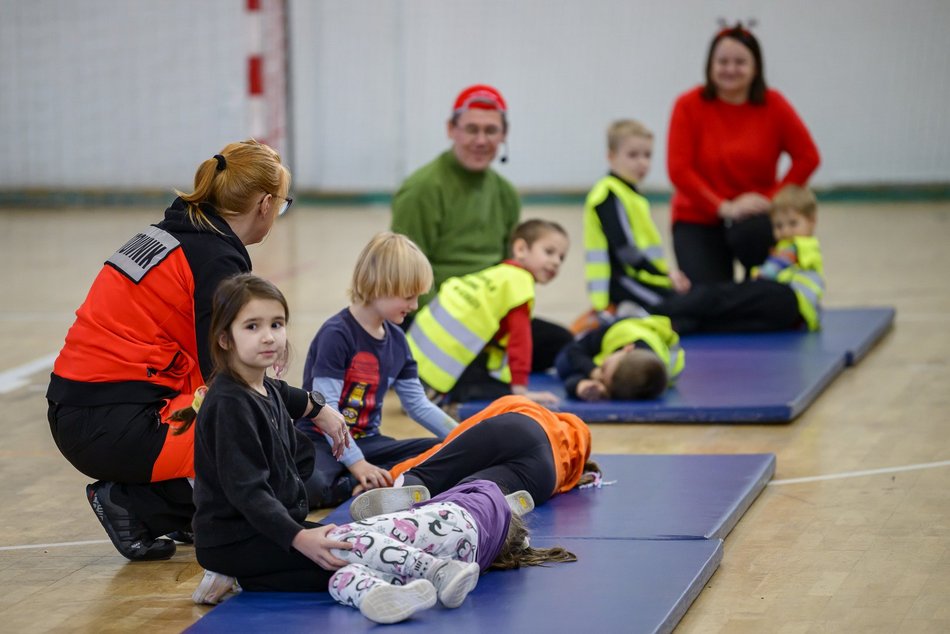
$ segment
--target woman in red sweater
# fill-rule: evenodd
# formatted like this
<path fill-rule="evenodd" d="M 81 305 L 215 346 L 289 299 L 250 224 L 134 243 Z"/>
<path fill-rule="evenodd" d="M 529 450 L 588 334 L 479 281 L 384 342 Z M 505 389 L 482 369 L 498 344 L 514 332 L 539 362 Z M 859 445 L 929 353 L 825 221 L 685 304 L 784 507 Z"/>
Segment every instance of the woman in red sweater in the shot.
<path fill-rule="evenodd" d="M 747 269 L 765 261 L 773 239 L 768 213 L 771 196 L 789 182 L 803 186 L 819 164 L 819 152 L 802 120 L 780 92 L 766 87 L 761 49 L 755 37 L 741 23 L 719 32 L 711 42 L 706 64 L 706 83 L 681 95 L 676 101 L 671 118 L 668 142 L 668 171 L 675 190 L 672 200 L 673 243 L 678 266 L 693 283 L 711 283 L 734 280 L 734 259 Z M 776 176 L 779 158 L 784 152 L 791 157 L 791 167 L 781 179 Z"/>

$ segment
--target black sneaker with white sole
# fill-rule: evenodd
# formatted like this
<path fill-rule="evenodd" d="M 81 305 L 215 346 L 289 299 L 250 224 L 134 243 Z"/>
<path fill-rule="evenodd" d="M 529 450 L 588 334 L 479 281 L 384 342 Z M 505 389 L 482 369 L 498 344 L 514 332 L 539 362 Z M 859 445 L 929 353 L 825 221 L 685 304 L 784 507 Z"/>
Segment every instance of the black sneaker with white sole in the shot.
<path fill-rule="evenodd" d="M 174 555 L 176 548 L 174 541 L 166 539 L 152 539 L 143 523 L 135 517 L 131 511 L 112 502 L 110 495 L 114 483 L 99 481 L 86 486 L 87 498 L 92 508 L 117 550 L 129 560 L 136 561 L 165 560 Z"/>

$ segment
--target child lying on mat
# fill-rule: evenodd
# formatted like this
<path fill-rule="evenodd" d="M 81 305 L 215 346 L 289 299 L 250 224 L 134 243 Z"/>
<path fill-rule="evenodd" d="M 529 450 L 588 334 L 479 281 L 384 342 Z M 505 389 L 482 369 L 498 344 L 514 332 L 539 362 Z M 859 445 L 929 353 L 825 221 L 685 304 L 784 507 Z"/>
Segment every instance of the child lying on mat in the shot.
<path fill-rule="evenodd" d="M 569 396 L 587 401 L 607 399 L 624 400 L 655 399 L 660 396 L 682 371 L 685 363 L 685 353 L 679 345 L 679 337 L 672 327 L 669 318 L 661 316 L 647 316 L 640 318 L 629 317 L 605 324 L 567 345 L 558 355 L 555 366 Z"/>
<path fill-rule="evenodd" d="M 374 504 L 360 506 L 359 521 L 339 526 L 328 536 L 352 544 L 352 550 L 333 551 L 336 555 L 350 562 L 331 576 L 329 592 L 340 603 L 358 608 L 364 616 L 377 623 L 392 623 L 404 620 L 416 612 L 434 606 L 437 600 L 448 608 L 458 607 L 477 583 L 480 572 L 490 568 L 505 569 L 556 562 L 576 562 L 576 556 L 560 547 L 534 548 L 529 545 L 527 529 L 520 512 L 534 508 L 530 498 L 523 490 L 505 497 L 497 485 L 487 480 L 474 480 L 454 487 L 429 500 L 413 504 L 408 509 L 375 514 L 388 508 L 405 508 L 407 489 L 373 489 L 363 496 L 371 496 Z M 421 487 L 411 487 L 423 491 L 423 500 L 429 493 Z"/>

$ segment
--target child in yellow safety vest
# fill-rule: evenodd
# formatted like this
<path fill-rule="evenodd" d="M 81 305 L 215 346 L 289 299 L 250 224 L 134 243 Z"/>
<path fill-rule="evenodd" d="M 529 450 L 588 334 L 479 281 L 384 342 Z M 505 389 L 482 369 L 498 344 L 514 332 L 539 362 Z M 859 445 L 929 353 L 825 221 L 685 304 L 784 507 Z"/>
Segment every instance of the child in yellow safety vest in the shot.
<path fill-rule="evenodd" d="M 679 344 L 679 335 L 673 330 L 670 320 L 663 316 L 646 316 L 641 318 L 630 317 L 608 323 L 586 334 L 562 349 L 556 360 L 556 368 L 569 396 L 588 401 L 607 399 L 624 400 L 656 399 L 673 383 L 684 367 L 685 355 Z"/>
<path fill-rule="evenodd" d="M 418 365 L 419 376 L 437 401 L 444 405 L 473 400 L 492 400 L 508 394 L 520 394 L 543 404 L 554 404 L 559 399 L 551 392 L 532 392 L 527 389 L 528 376 L 531 370 L 532 346 L 546 343 L 532 340 L 531 317 L 535 294 L 535 283 L 546 284 L 556 276 L 569 246 L 568 234 L 559 224 L 550 221 L 535 219 L 521 223 L 514 231 L 510 242 L 511 258 L 499 264 L 465 276 L 450 278 L 443 283 L 436 297 L 418 313 L 408 333 L 410 349 Z"/>

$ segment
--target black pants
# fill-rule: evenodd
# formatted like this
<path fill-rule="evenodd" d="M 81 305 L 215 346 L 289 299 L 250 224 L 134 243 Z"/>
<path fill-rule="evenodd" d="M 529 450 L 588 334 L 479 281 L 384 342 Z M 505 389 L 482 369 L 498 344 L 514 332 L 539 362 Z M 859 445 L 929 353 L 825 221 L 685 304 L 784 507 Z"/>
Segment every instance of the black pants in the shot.
<path fill-rule="evenodd" d="M 686 294 L 672 294 L 658 305 L 647 308 L 653 313 L 670 317 L 674 328 L 680 334 L 695 332 L 762 332 L 795 329 L 802 323 L 796 296 L 790 286 L 770 280 L 756 280 L 742 283 L 729 282 L 695 286 Z"/>
<path fill-rule="evenodd" d="M 506 493 L 522 490 L 528 491 L 538 506 L 550 498 L 557 483 L 556 469 L 550 442 L 544 430 L 534 419 L 519 413 L 509 412 L 483 420 L 461 433 L 428 459 L 405 473 L 407 484 L 422 482 L 434 496 L 461 482 L 482 479 L 493 481 Z"/>
<path fill-rule="evenodd" d="M 487 354 L 482 353 L 464 371 L 448 394 L 448 402 L 466 402 L 476 400 L 493 400 L 512 393 L 510 385 L 492 377 L 487 368 Z M 532 372 L 542 372 L 554 366 L 557 355 L 564 346 L 573 341 L 573 336 L 569 330 L 557 324 L 537 318 L 531 320 L 532 334 Z"/>
<path fill-rule="evenodd" d="M 678 266 L 694 284 L 711 284 L 734 280 L 734 260 L 738 260 L 745 270 L 747 278 L 749 268 L 762 264 L 766 259 L 774 241 L 769 214 L 757 214 L 744 220 L 727 224 L 712 225 L 678 222 L 673 225 L 672 234 L 674 250 Z"/>
<path fill-rule="evenodd" d="M 196 546 L 195 552 L 198 563 L 206 569 L 236 578 L 244 591 L 322 592 L 327 590 L 332 571 L 325 570 L 292 547 L 288 553 L 264 535 L 256 535 L 237 543 L 213 547 Z M 321 525 L 304 521 L 304 528 L 314 528 Z"/>
<path fill-rule="evenodd" d="M 555 323 L 536 317 L 531 320 L 532 334 L 532 372 L 542 372 L 554 366 L 555 359 L 559 351 L 567 344 L 573 341 L 573 335 L 569 330 Z"/>
<path fill-rule="evenodd" d="M 305 484 L 311 509 L 337 506 L 350 497 L 354 488 L 358 483 L 346 467 L 332 455 L 331 448 L 324 435 L 310 426 L 301 430 L 313 441 L 315 450 L 315 463 L 313 472 Z M 378 467 L 387 469 L 404 460 L 419 455 L 441 441 L 437 437 L 427 438 L 397 440 L 387 436 L 377 435 L 359 439 L 355 441 L 368 462 Z"/>
<path fill-rule="evenodd" d="M 146 526 L 152 539 L 185 527 L 190 523 L 195 510 L 192 498 L 192 488 L 187 479 L 182 478 L 150 483 L 153 466 L 163 446 L 169 426 L 159 422 L 156 404 L 122 404 L 92 407 L 75 407 L 49 402 L 48 419 L 52 435 L 59 450 L 80 472 L 93 479 L 114 482 L 111 495 L 115 503 L 131 510 Z"/>

